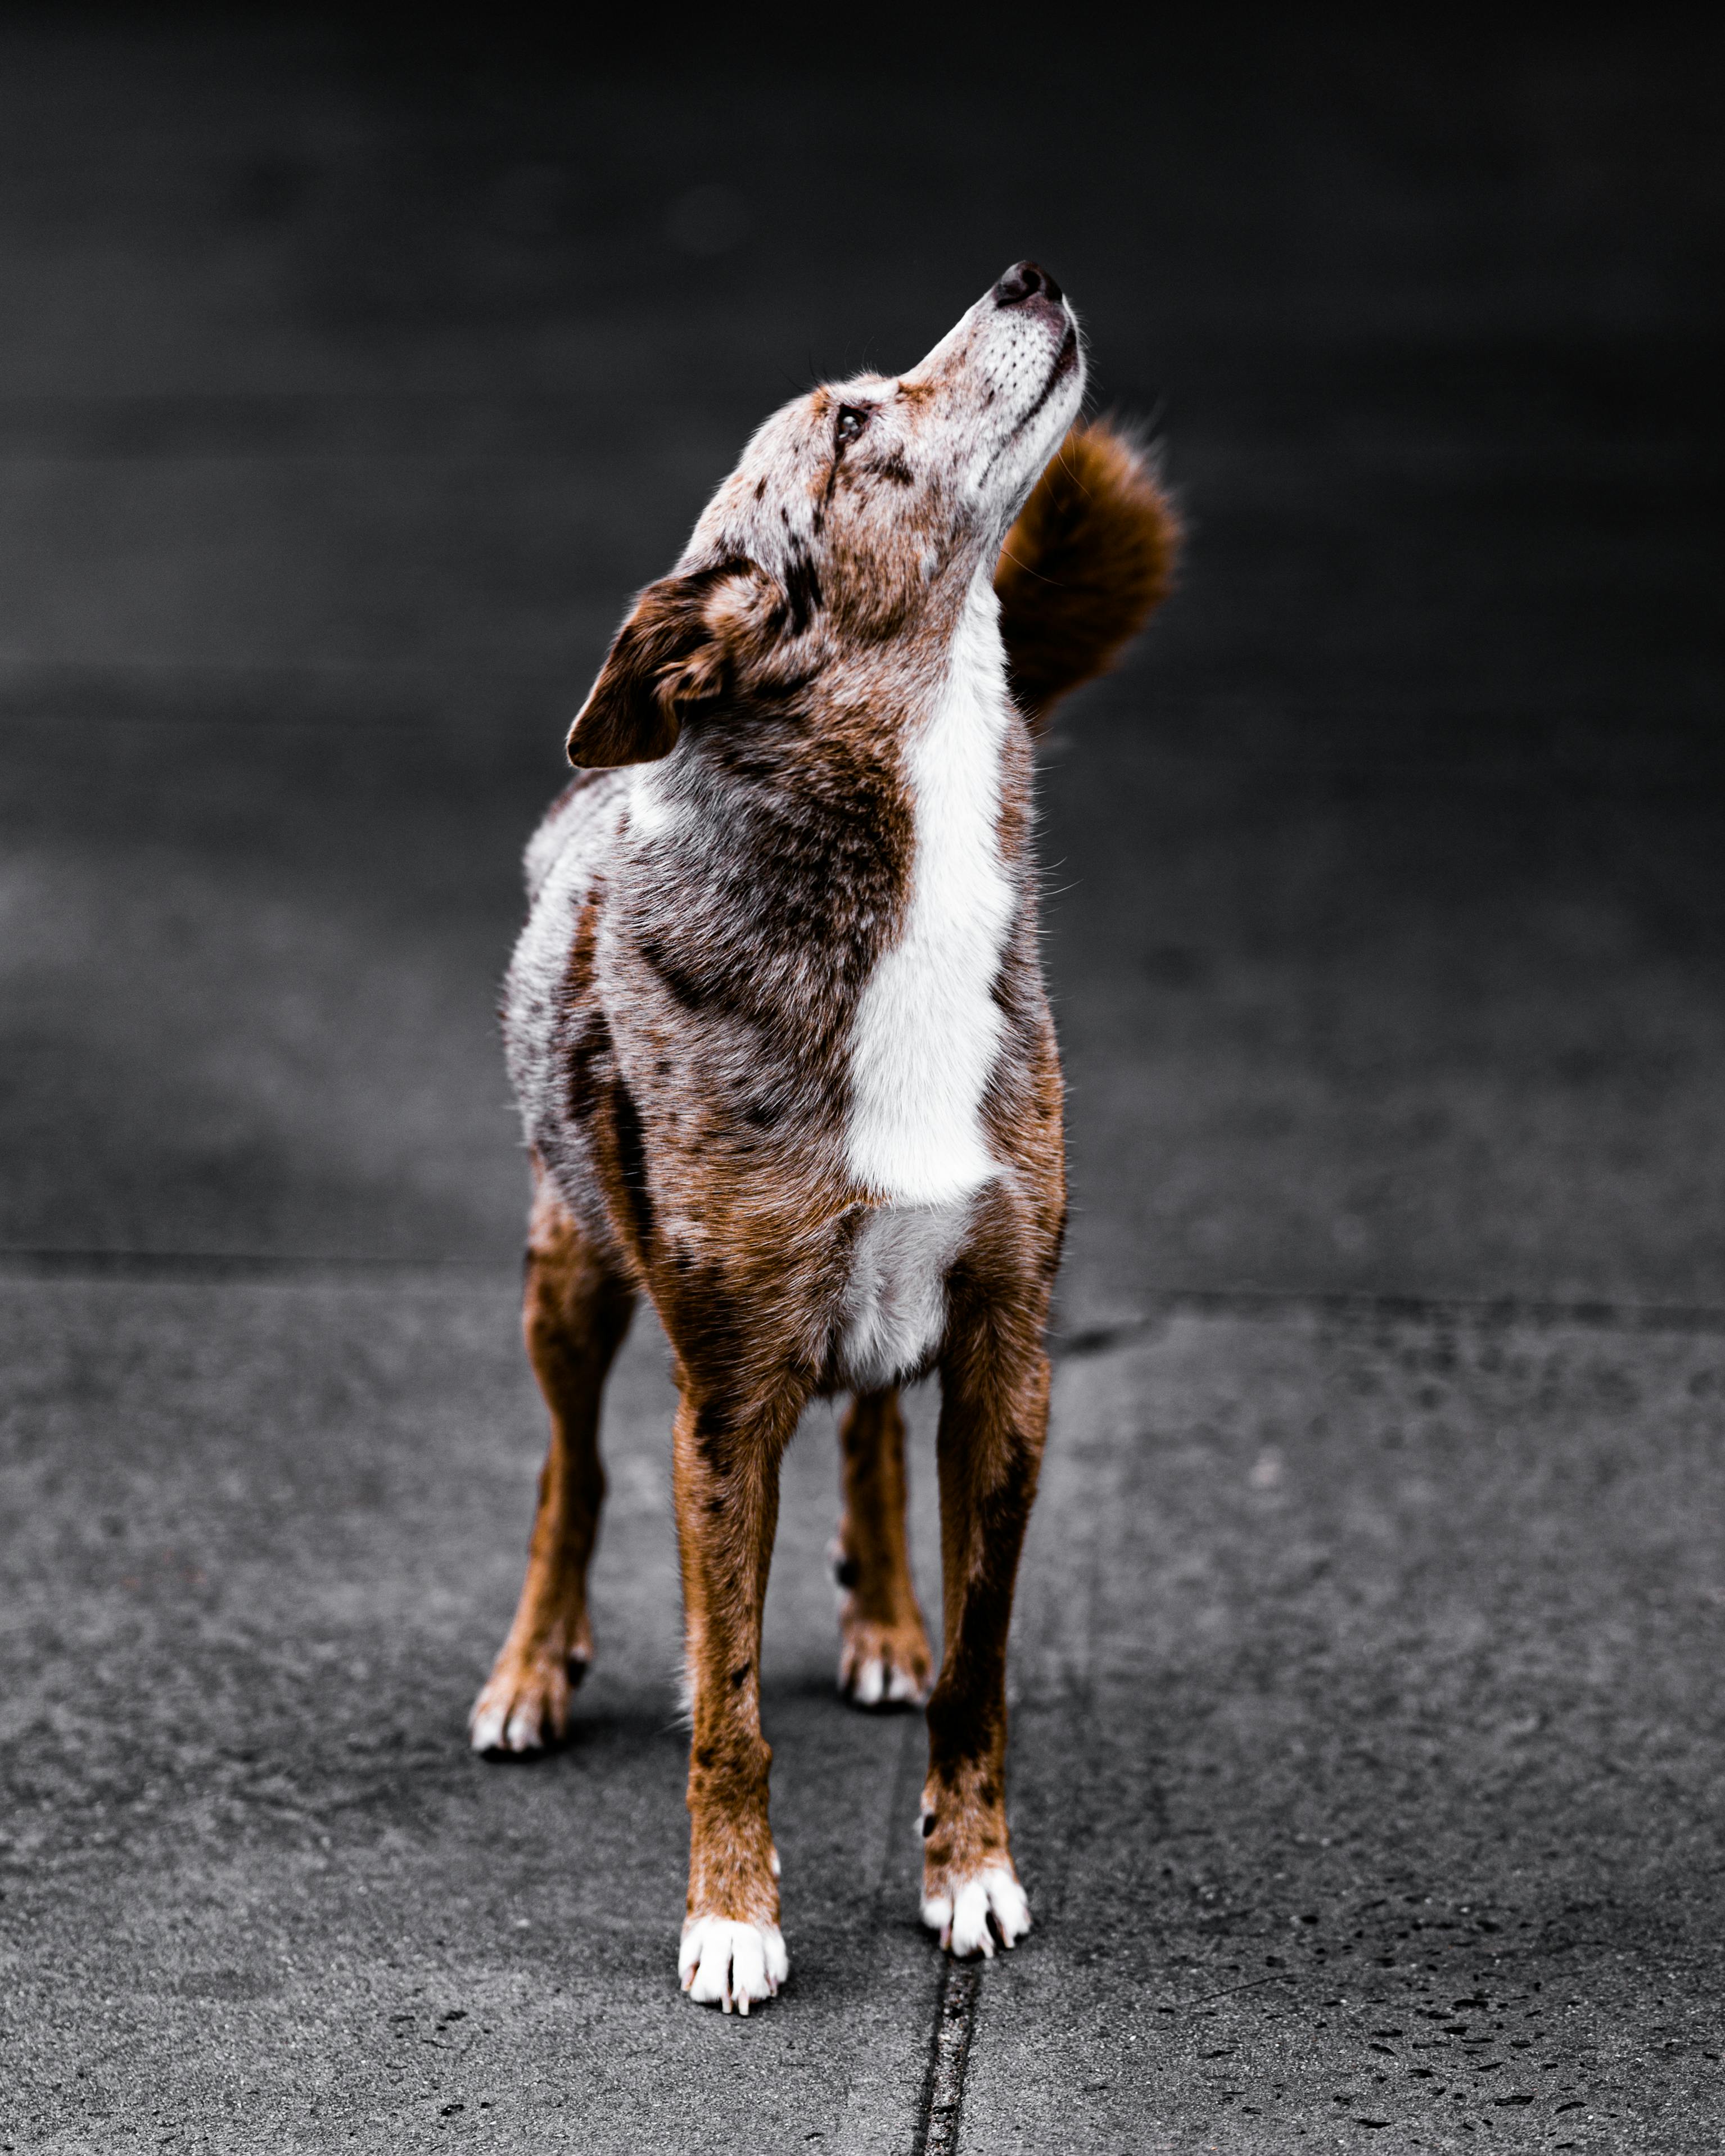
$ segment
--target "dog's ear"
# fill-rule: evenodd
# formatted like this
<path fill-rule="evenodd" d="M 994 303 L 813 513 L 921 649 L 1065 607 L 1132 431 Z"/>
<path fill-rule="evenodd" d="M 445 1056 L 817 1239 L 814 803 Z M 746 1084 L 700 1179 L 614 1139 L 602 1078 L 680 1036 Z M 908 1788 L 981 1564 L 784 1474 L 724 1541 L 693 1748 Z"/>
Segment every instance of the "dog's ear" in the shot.
<path fill-rule="evenodd" d="M 722 695 L 729 684 L 737 630 L 747 615 L 761 574 L 750 562 L 732 560 L 664 578 L 646 588 L 617 634 L 593 686 L 572 726 L 566 747 L 570 762 L 583 767 L 607 767 L 658 760 L 674 748 L 688 711 Z"/>

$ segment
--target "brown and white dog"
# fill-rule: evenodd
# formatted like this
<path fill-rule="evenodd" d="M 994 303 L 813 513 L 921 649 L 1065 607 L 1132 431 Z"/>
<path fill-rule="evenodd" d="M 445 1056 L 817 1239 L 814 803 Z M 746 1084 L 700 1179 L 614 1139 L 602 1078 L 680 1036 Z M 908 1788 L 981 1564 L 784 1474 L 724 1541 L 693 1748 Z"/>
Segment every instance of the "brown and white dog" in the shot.
<path fill-rule="evenodd" d="M 649 1293 L 675 1353 L 675 1481 L 692 1712 L 691 1867 L 679 1968 L 692 1999 L 747 2012 L 787 1975 L 758 1693 L 758 1651 L 783 1452 L 812 1395 L 855 1394 L 843 1423 L 840 1685 L 861 1704 L 928 1701 L 923 1918 L 958 1955 L 1014 1943 L 1030 1921 L 1010 1856 L 1004 1803 L 1005 1654 L 1014 1578 L 1044 1440 L 1050 1377 L 1043 1337 L 1065 1214 L 1060 1072 L 1039 959 L 1031 796 L 1033 732 L 1055 697 L 1109 660 L 1163 593 L 1175 525 L 1138 451 L 1105 428 L 1072 431 L 1086 379 L 1076 321 L 1052 278 L 1019 263 L 909 373 L 820 387 L 768 421 L 701 516 L 675 572 L 643 593 L 619 632 L 567 742 L 578 775 L 527 850 L 531 911 L 508 976 L 505 1034 L 535 1176 L 523 1324 L 552 1426 L 519 1613 L 470 1720 L 479 1751 L 529 1752 L 559 1734 L 592 1648 L 584 1588 L 604 1484 L 596 1441 L 601 1388 L 639 1291 Z M 906 1558 L 901 1385 L 937 1369 L 945 1651 L 937 1681 Z"/>

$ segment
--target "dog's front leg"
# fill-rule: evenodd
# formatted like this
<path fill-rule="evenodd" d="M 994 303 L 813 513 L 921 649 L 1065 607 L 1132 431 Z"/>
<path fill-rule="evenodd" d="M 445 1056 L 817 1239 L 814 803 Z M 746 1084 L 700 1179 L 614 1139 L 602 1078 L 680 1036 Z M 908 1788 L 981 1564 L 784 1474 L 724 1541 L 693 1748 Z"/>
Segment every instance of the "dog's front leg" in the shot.
<path fill-rule="evenodd" d="M 762 1615 L 777 1518 L 780 1456 L 796 1413 L 740 1413 L 721 1400 L 697 1400 L 685 1389 L 675 1429 L 675 1488 L 685 1600 L 686 1671 L 693 1715 L 687 1802 L 691 1822 L 690 1875 L 679 1964 L 683 1986 L 695 2001 L 742 2011 L 777 1991 L 789 1966 L 779 1926 L 778 1862 L 768 1819 L 770 1748 L 761 1732 L 759 1664 Z"/>
<path fill-rule="evenodd" d="M 996 1939 L 1009 1948 L 1029 1928 L 1029 1912 L 1010 1856 L 1004 1800 L 1007 1643 L 1017 1566 L 1038 1475 L 1046 1425 L 1050 1368 L 1044 1354 L 1017 1352 L 985 1322 L 956 1343 L 942 1363 L 942 1405 L 937 1447 L 941 1494 L 945 1643 L 941 1673 L 927 1708 L 931 1763 L 922 1805 L 925 1856 L 922 1918 L 956 1954 L 992 1953 Z"/>

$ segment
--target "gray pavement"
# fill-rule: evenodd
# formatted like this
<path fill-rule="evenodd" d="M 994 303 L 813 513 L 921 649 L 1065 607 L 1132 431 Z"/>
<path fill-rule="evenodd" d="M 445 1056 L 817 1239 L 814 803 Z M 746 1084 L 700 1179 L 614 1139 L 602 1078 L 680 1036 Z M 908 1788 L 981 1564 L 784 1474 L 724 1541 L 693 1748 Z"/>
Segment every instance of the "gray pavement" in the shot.
<path fill-rule="evenodd" d="M 1647 18 L 1606 28 L 1335 33 L 1245 21 L 1038 65 L 1034 155 L 1018 140 L 1024 64 L 744 75 L 321 28 L 0 28 L 0 2147 L 1146 2149 L 1715 2149 L 1725 2137 L 1720 2061 L 1725 1580 L 1725 751 L 1721 751 L 1718 53 Z M 812 372 L 914 357 L 1004 262 L 1048 259 L 1086 315 L 1105 399 L 1158 414 L 1194 530 L 1186 584 L 1139 655 L 1071 708 L 1045 762 L 1050 965 L 1069 1069 L 1075 1211 L 1051 1446 L 1014 1635 L 1014 1831 L 1039 1926 L 1020 1953 L 953 1987 L 914 1922 L 921 1723 L 849 1714 L 833 1697 L 831 1417 L 818 1414 L 791 1453 L 763 1676 L 793 1984 L 747 2027 L 686 2008 L 671 1974 L 684 1843 L 664 1342 L 643 1323 L 613 1383 L 593 1675 L 567 1750 L 519 1770 L 471 1760 L 461 1721 L 512 1604 L 541 1435 L 514 1311 L 523 1178 L 491 1011 L 518 908 L 518 844 L 558 778 L 561 732 L 626 592 L 662 567 L 749 426 Z M 916 1563 L 934 1610 L 932 1400 L 915 1403 Z"/>

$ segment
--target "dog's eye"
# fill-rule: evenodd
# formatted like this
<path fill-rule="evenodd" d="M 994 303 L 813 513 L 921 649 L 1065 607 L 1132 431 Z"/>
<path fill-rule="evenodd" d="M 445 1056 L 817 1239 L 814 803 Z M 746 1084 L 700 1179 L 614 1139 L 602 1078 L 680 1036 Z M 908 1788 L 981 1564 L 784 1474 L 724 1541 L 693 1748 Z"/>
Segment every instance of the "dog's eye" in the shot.
<path fill-rule="evenodd" d="M 860 433 L 866 424 L 868 414 L 866 411 L 857 408 L 842 407 L 838 416 L 835 430 L 836 441 L 841 449 L 855 439 Z"/>

